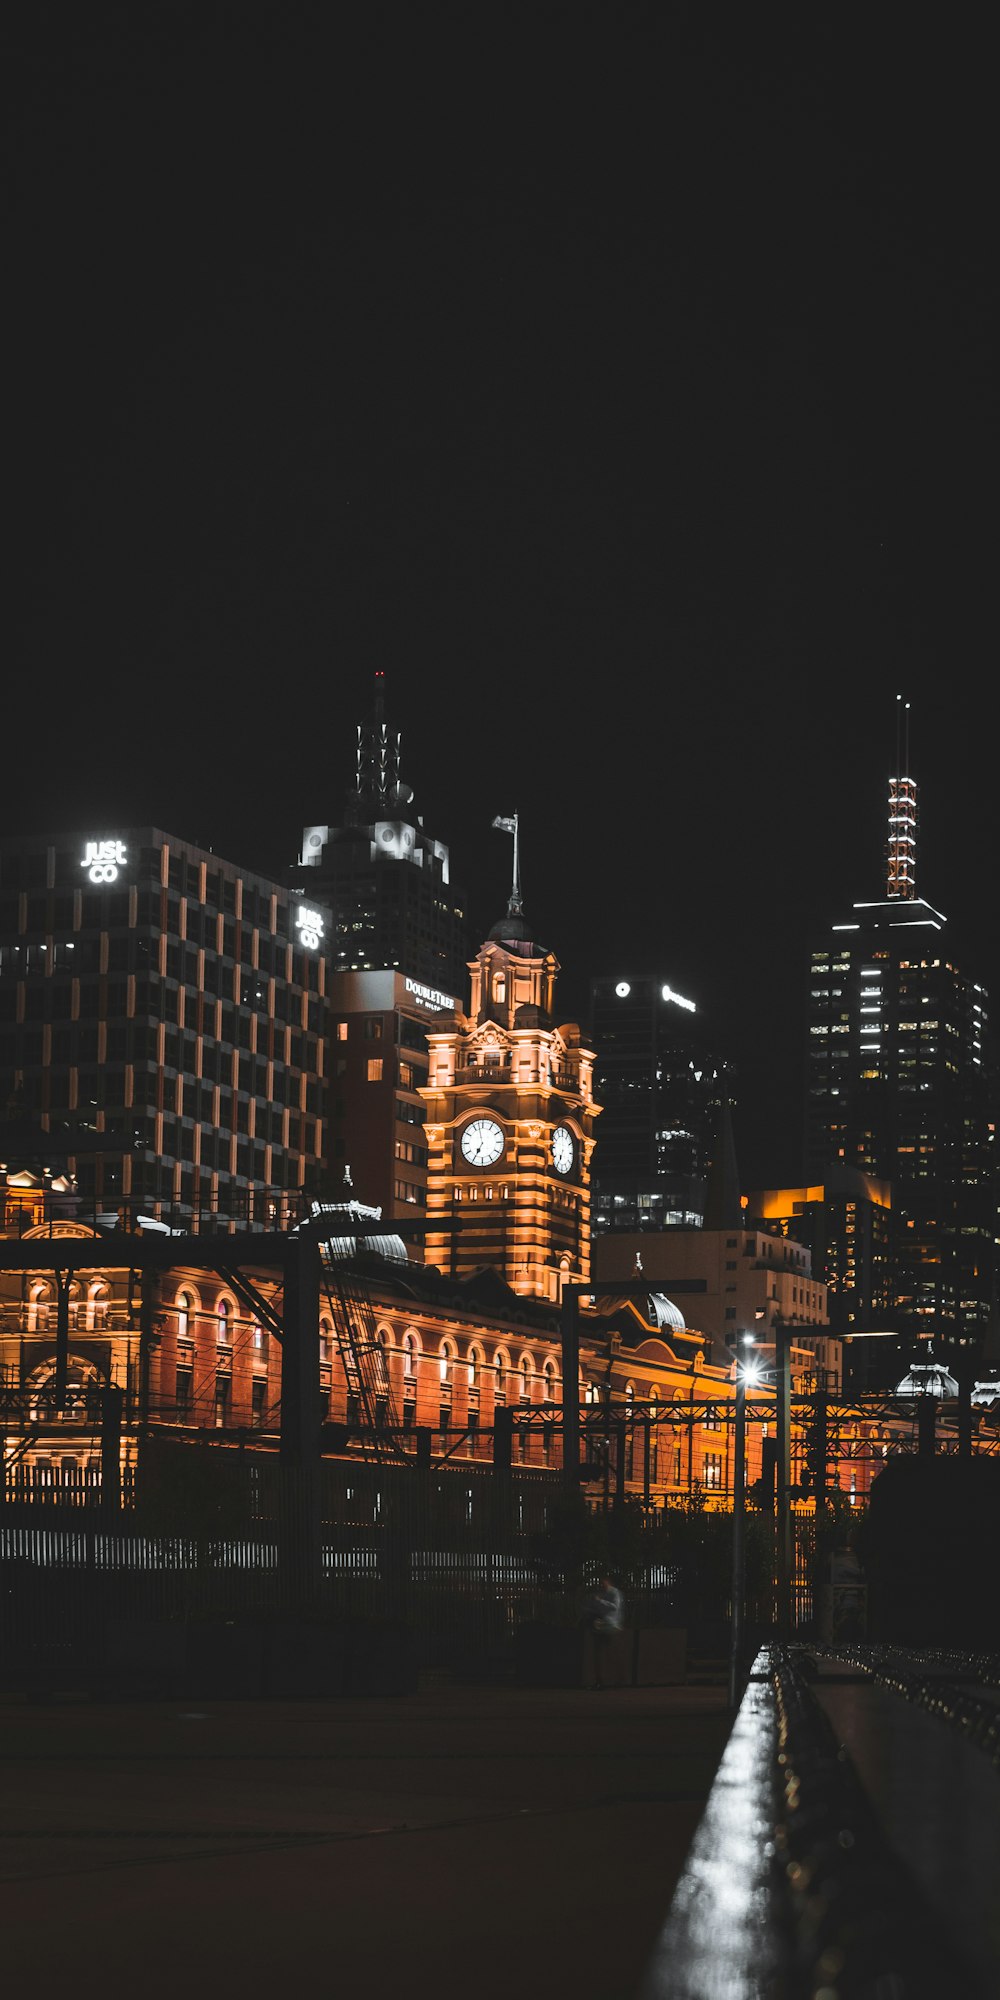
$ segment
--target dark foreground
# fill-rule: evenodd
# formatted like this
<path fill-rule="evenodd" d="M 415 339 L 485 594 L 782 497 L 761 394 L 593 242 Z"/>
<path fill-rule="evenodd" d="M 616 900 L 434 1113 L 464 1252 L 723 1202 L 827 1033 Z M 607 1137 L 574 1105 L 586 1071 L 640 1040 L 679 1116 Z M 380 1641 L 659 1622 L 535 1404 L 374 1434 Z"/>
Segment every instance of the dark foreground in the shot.
<path fill-rule="evenodd" d="M 629 2000 L 649 1960 L 714 1779 L 730 1726 L 723 1686 L 544 1690 L 442 1686 L 399 1697 L 322 1702 L 205 1703 L 191 1700 L 109 1704 L 79 1698 L 32 1704 L 11 1695 L 0 1704 L 4 1805 L 0 1860 L 3 1888 L 3 1960 L 7 1980 L 36 1992 L 185 1997 L 231 1992 L 244 2000 L 302 1989 L 319 1994 L 522 1996 L 563 1994 L 575 2000 Z"/>

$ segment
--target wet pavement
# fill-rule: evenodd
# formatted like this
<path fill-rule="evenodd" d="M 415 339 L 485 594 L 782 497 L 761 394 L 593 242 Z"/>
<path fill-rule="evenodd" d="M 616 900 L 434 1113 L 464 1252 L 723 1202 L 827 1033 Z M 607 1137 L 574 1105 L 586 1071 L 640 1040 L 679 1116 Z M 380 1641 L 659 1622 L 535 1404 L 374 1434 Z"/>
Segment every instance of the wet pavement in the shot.
<path fill-rule="evenodd" d="M 407 1696 L 322 1702 L 104 1704 L 80 1698 L 33 1704 L 11 1697 L 0 1703 L 0 1742 L 4 1803 L 0 1864 L 4 1972 L 40 1992 L 199 1996 L 229 1988 L 248 2000 L 306 1981 L 318 1991 L 539 1997 L 561 1987 L 579 2000 L 624 2000 L 635 1991 L 684 1864 L 730 1729 L 722 1687 L 549 1690 L 441 1686 Z"/>
<path fill-rule="evenodd" d="M 98 1702 L 81 1695 L 40 1703 L 9 1696 L 0 1702 L 0 1744 L 4 1807 L 0 1847 L 4 1971 L 40 1993 L 73 1992 L 197 1998 L 225 1987 L 250 2000 L 305 1982 L 322 1992 L 473 1994 L 479 2000 L 572 1993 L 574 2000 L 758 2000 L 775 1989 L 774 1835 L 780 1817 L 775 1709 L 763 1677 L 751 1681 L 732 1728 L 722 1685 L 566 1690 L 424 1686 L 415 1695 L 322 1702 Z M 914 1885 L 959 1982 L 929 1989 L 959 1997 L 1000 1994 L 1000 1769 L 961 1729 L 880 1684 L 850 1660 L 813 1660 L 805 1712 L 828 1718 L 894 1858 Z M 841 2000 L 853 1992 L 843 1978 L 827 1982 Z"/>
<path fill-rule="evenodd" d="M 794 1648 L 788 1656 L 765 1648 L 756 1662 L 705 1809 L 645 1971 L 636 2000 L 762 2000 L 762 1996 L 820 1994 L 831 2000 L 993 2000 L 1000 1992 L 1000 1767 L 993 1726 L 970 1735 L 994 1714 L 996 1686 L 905 1653 L 863 1661 Z"/>

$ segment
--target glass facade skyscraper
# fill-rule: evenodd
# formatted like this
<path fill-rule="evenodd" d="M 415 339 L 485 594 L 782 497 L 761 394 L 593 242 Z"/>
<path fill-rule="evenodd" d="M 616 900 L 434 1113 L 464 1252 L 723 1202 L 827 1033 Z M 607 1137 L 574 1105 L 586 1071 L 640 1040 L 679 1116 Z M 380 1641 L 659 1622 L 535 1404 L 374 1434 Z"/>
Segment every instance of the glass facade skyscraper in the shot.
<path fill-rule="evenodd" d="M 915 893 L 916 784 L 910 777 L 890 779 L 886 896 L 878 902 L 856 904 L 851 916 L 814 941 L 809 960 L 806 1048 L 805 1174 L 821 1182 L 830 1168 L 845 1164 L 891 1185 L 891 1311 L 902 1333 L 929 1335 L 943 1348 L 980 1344 L 994 1300 L 996 1207 L 986 991 L 958 965 L 943 916 Z"/>
<path fill-rule="evenodd" d="M 693 1002 L 673 990 L 663 976 L 648 973 L 629 977 L 601 977 L 591 982 L 588 1033 L 596 1053 L 595 1094 L 603 1109 L 595 1131 L 593 1221 L 594 1232 L 701 1226 L 705 1220 L 709 1172 L 718 1143 L 720 1103 L 732 1093 L 729 1067 L 713 1049 Z"/>

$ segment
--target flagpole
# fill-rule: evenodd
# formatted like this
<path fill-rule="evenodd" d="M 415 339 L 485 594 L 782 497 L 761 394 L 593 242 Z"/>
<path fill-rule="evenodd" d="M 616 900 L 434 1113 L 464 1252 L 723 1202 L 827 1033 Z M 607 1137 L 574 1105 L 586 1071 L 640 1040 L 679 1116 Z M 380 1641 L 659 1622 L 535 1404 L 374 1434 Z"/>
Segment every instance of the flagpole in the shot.
<path fill-rule="evenodd" d="M 510 833 L 513 837 L 513 870 L 512 889 L 508 914 L 521 914 L 521 900 L 519 854 L 519 816 L 516 812 L 512 815 L 498 815 L 493 818 L 492 827 Z"/>

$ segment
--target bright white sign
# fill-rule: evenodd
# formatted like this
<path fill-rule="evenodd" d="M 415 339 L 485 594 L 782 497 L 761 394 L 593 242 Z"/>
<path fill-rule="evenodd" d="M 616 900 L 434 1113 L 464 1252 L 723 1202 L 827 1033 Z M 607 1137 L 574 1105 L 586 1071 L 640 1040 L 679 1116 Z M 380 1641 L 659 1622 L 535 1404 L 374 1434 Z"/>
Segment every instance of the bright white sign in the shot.
<path fill-rule="evenodd" d="M 88 870 L 90 882 L 101 884 L 114 882 L 117 878 L 119 870 L 126 862 L 126 845 L 120 840 L 91 840 L 86 843 L 84 856 L 80 865 Z"/>
<path fill-rule="evenodd" d="M 295 920 L 296 926 L 300 934 L 299 941 L 305 948 L 318 948 L 324 933 L 324 925 L 321 913 L 304 906 L 297 906 Z"/>
<path fill-rule="evenodd" d="M 661 997 L 666 1002 L 672 1002 L 685 1010 L 693 1012 L 697 1011 L 696 1003 L 679 995 L 666 983 L 661 990 Z"/>
<path fill-rule="evenodd" d="M 424 985 L 406 976 L 405 981 L 405 989 L 426 1006 L 436 1011 L 455 1011 L 455 1001 L 453 997 Z"/>

